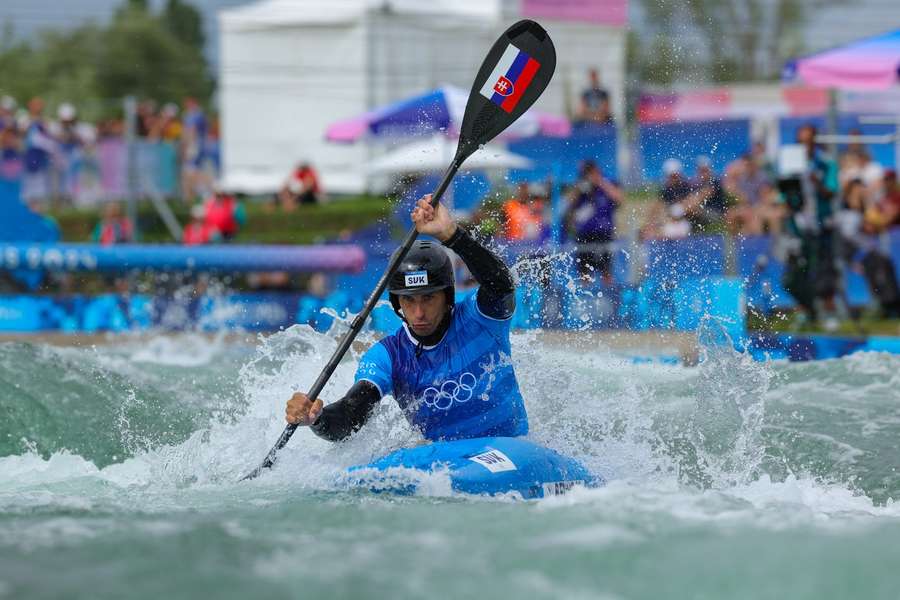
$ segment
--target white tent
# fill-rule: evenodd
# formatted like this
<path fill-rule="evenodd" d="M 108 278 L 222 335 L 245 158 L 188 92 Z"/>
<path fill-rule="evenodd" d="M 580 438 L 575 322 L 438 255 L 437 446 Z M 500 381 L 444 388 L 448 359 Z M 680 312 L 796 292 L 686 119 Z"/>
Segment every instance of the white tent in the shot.
<path fill-rule="evenodd" d="M 447 168 L 455 152 L 457 142 L 442 135 L 438 135 L 402 146 L 370 162 L 365 170 L 372 174 L 388 174 L 441 171 Z M 526 157 L 510 152 L 499 146 L 488 144 L 475 152 L 464 164 L 464 170 L 506 170 L 512 168 L 529 168 L 533 163 Z"/>
<path fill-rule="evenodd" d="M 327 124 L 449 82 L 467 90 L 490 45 L 506 26 L 518 19 L 519 2 L 510 0 L 265 0 L 219 13 L 220 38 L 219 89 L 224 179 L 237 189 L 243 180 L 255 187 L 261 181 L 281 182 L 298 161 L 307 160 L 319 169 L 327 192 L 355 192 L 363 189 L 365 181 L 363 165 L 375 154 L 371 147 L 330 144 L 323 140 Z M 537 108 L 557 115 L 569 112 L 585 82 L 588 66 L 599 66 L 620 115 L 625 31 L 621 28 L 540 19 L 553 37 L 559 57 L 556 77 L 539 102 Z"/>

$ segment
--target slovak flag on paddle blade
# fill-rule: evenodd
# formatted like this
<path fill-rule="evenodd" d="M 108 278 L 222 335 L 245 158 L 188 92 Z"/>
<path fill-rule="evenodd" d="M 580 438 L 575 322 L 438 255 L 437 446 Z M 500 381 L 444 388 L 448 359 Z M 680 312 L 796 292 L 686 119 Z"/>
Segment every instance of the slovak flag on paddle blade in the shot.
<path fill-rule="evenodd" d="M 481 94 L 486 97 L 505 111 L 511 113 L 528 87 L 541 64 L 525 52 L 510 44 L 506 49 L 481 90 Z"/>

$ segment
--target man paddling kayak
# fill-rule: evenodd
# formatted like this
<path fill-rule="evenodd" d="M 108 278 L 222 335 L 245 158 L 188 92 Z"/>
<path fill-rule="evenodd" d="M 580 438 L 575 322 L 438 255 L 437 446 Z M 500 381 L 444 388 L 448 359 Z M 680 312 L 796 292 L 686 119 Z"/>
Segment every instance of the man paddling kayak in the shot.
<path fill-rule="evenodd" d="M 444 206 L 431 207 L 429 195 L 418 201 L 411 215 L 418 233 L 434 237 L 462 259 L 481 287 L 456 303 L 452 262 L 443 247 L 431 241 L 419 240 L 414 244 L 391 279 L 388 288 L 391 305 L 404 322 L 400 329 L 371 347 L 359 362 L 355 383 L 341 400 L 324 407 L 321 398 L 311 403 L 306 393 L 295 393 L 287 403 L 286 420 L 291 424 L 309 425 L 316 435 L 335 442 L 346 438 L 363 426 L 384 394 L 394 396 L 409 422 L 431 440 L 447 440 L 489 436 L 521 436 L 528 432 L 527 416 L 510 358 L 510 321 L 515 308 L 515 285 L 507 265 L 455 223 Z"/>

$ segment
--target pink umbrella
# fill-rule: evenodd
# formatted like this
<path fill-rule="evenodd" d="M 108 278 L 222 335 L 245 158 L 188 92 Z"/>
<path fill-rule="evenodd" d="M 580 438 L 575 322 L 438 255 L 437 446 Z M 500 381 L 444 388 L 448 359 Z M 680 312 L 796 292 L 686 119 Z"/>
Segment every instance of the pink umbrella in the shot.
<path fill-rule="evenodd" d="M 812 86 L 827 88 L 858 90 L 883 90 L 900 83 L 900 29 L 883 35 L 858 41 L 847 45 L 790 61 L 786 64 L 783 75 L 784 80 L 798 80 Z"/>

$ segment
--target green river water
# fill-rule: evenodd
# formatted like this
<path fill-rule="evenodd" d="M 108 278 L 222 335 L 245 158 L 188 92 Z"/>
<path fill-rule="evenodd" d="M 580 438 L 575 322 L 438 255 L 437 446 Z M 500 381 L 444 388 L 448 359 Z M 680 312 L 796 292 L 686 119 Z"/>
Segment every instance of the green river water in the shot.
<path fill-rule="evenodd" d="M 530 438 L 578 458 L 610 483 L 542 501 L 461 497 L 438 474 L 424 481 L 419 496 L 399 497 L 350 489 L 339 483 L 342 470 L 417 440 L 391 401 L 382 402 L 373 421 L 349 441 L 333 446 L 300 429 L 272 471 L 251 482 L 235 482 L 260 461 L 283 428 L 283 404 L 292 391 L 307 389 L 334 347 L 334 339 L 297 327 L 252 344 L 193 336 L 157 337 L 93 347 L 60 348 L 37 342 L 0 344 L 0 598 L 510 598 L 693 599 L 746 598 L 900 598 L 900 489 L 900 357 L 877 353 L 803 364 L 755 362 L 730 350 L 708 347 L 698 368 L 636 363 L 599 348 L 594 353 L 543 346 L 534 335 L 514 335 L 514 360 L 531 419 Z M 348 357 L 322 395 L 335 400 L 352 381 L 355 357 Z"/>

